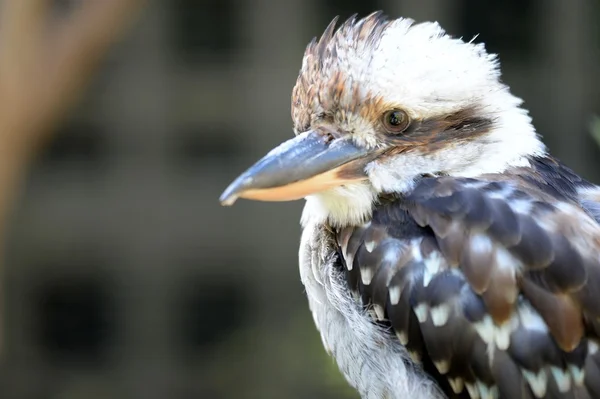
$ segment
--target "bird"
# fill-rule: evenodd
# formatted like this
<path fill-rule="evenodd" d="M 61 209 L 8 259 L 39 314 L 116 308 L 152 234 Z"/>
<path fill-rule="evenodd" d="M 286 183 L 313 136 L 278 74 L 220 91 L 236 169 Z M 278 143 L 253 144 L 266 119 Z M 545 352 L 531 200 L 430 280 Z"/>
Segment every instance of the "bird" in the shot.
<path fill-rule="evenodd" d="M 291 107 L 294 134 L 273 149 L 231 183 L 220 197 L 221 205 L 230 206 L 239 198 L 262 201 L 304 201 L 299 252 L 299 271 L 313 319 L 326 351 L 334 358 L 348 383 L 364 398 L 468 398 L 473 399 L 600 398 L 600 187 L 586 180 L 549 153 L 521 100 L 502 82 L 499 57 L 487 51 L 484 44 L 451 36 L 436 22 L 417 22 L 405 17 L 391 18 L 379 11 L 362 18 L 354 16 L 339 25 L 336 17 L 319 37 L 308 43 L 292 94 Z"/>

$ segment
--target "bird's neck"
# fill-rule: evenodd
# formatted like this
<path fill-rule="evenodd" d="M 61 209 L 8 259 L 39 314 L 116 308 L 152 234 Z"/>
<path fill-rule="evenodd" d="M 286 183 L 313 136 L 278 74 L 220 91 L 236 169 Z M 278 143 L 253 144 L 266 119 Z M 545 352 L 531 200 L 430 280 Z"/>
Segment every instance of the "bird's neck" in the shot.
<path fill-rule="evenodd" d="M 378 201 L 378 196 L 377 192 L 372 185 L 366 182 L 362 182 L 344 186 L 338 187 L 321 192 L 307 197 L 301 220 L 301 224 L 305 226 L 312 223 L 321 224 L 326 223 L 335 227 L 342 227 L 362 224 L 371 217 L 375 205 Z"/>

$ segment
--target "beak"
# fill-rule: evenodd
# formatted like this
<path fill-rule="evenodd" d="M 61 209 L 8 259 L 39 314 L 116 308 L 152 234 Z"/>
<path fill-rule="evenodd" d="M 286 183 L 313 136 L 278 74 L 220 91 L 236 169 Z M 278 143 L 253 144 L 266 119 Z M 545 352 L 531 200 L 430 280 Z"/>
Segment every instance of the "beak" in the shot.
<path fill-rule="evenodd" d="M 301 134 L 279 145 L 241 175 L 224 191 L 220 198 L 221 205 L 230 206 L 239 198 L 267 201 L 287 201 L 299 199 L 311 194 L 330 188 L 367 179 L 363 168 L 373 158 L 371 151 L 356 146 L 350 141 L 344 138 L 331 140 L 331 136 L 319 131 L 312 130 Z"/>

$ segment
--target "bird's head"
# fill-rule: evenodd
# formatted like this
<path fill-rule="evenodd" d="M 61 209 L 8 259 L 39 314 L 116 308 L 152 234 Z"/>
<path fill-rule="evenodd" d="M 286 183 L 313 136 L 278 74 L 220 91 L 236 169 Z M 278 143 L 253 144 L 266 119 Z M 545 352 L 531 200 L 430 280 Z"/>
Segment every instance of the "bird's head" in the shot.
<path fill-rule="evenodd" d="M 298 79 L 292 93 L 292 114 L 296 136 L 274 149 L 231 184 L 221 197 L 222 204 L 231 205 L 238 197 L 268 201 L 282 201 L 307 198 L 303 220 L 329 221 L 333 225 L 360 223 L 370 214 L 381 193 L 401 193 L 409 191 L 416 180 L 424 176 L 450 175 L 467 177 L 501 172 L 512 166 L 526 166 L 529 157 L 542 154 L 545 150 L 537 136 L 526 111 L 520 108 L 522 101 L 510 93 L 509 88 L 500 81 L 500 72 L 496 56 L 486 52 L 484 46 L 448 36 L 437 23 L 416 24 L 410 19 L 389 20 L 378 12 L 360 20 L 350 19 L 335 30 L 335 19 L 319 40 L 313 40 L 307 47 Z"/>

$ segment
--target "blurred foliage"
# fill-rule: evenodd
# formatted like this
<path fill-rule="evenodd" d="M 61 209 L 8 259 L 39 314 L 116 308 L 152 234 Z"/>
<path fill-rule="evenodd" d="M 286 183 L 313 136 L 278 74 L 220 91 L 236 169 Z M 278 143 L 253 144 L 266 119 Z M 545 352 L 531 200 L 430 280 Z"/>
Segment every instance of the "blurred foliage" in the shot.
<path fill-rule="evenodd" d="M 306 310 L 300 310 L 291 315 L 284 324 L 272 329 L 259 325 L 255 325 L 245 330 L 240 331 L 220 348 L 213 348 L 215 356 L 208 363 L 209 372 L 204 376 L 208 391 L 224 398 L 271 398 L 284 397 L 292 399 L 323 397 L 341 399 L 357 398 L 357 394 L 343 379 L 335 362 L 325 353 L 318 333 L 315 328 L 310 315 Z M 270 381 L 267 385 L 258 381 Z M 205 358 L 201 361 L 206 364 Z"/>
<path fill-rule="evenodd" d="M 595 115 L 591 118 L 590 127 L 590 134 L 594 140 L 595 140 L 597 145 L 600 147 L 600 116 Z"/>

